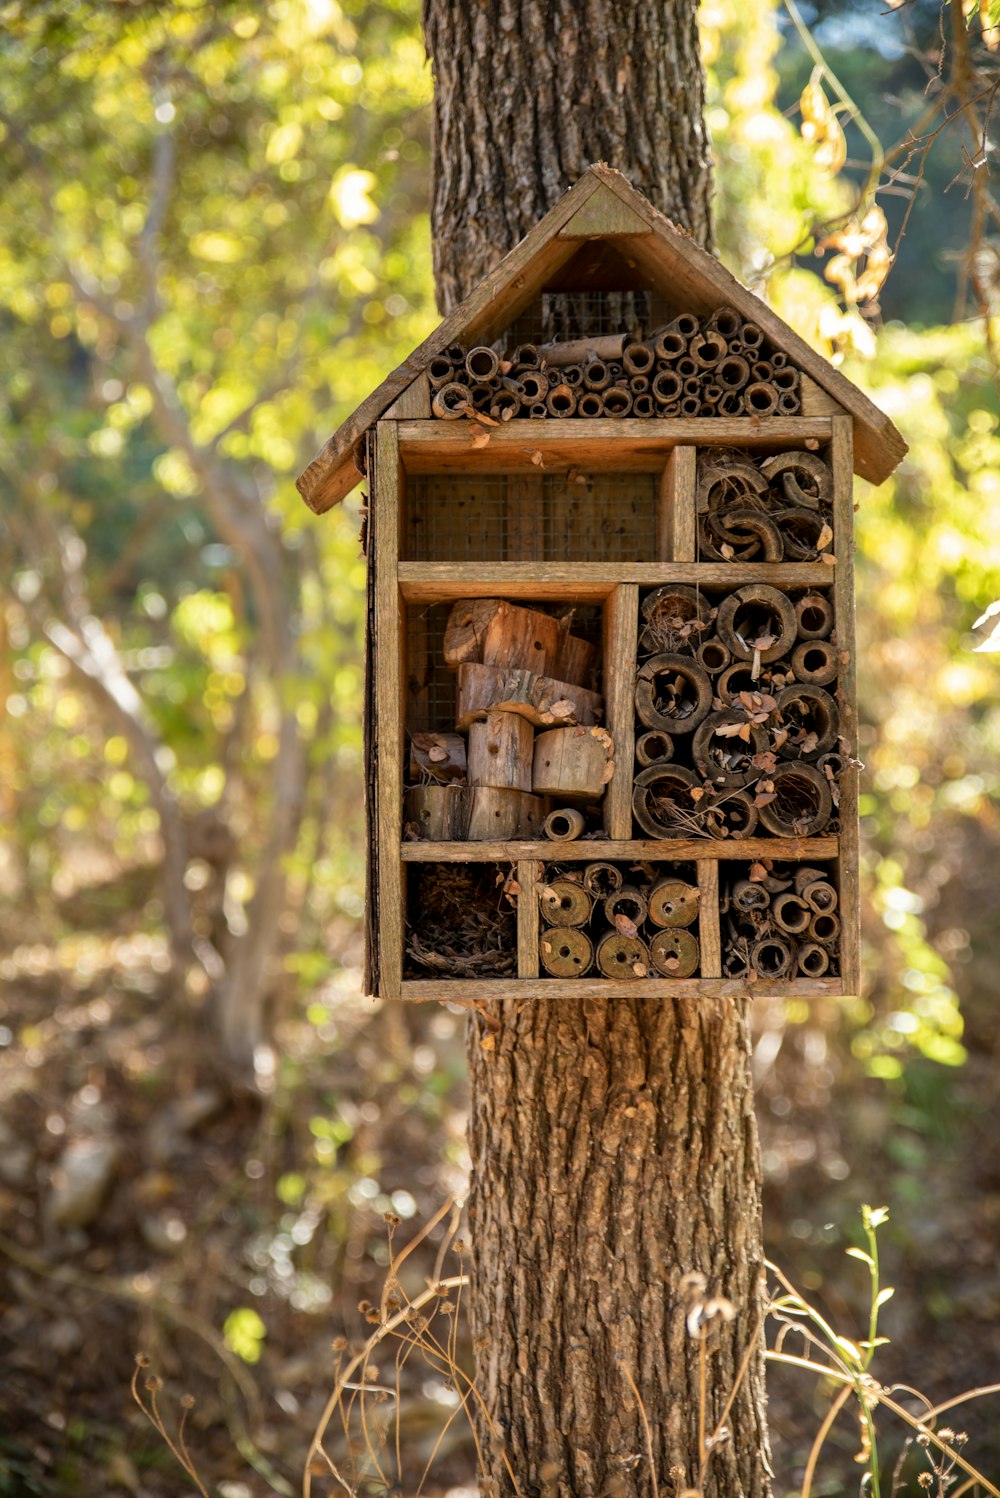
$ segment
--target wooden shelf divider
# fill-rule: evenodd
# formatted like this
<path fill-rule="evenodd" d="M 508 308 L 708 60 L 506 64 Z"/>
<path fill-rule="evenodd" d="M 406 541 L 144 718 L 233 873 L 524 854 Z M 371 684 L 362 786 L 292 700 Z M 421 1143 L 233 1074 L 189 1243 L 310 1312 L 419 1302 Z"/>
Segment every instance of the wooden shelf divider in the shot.
<path fill-rule="evenodd" d="M 624 860 L 662 862 L 739 860 L 754 861 L 765 857 L 793 861 L 810 860 L 825 861 L 837 857 L 841 842 L 835 836 L 795 839 L 772 837 L 717 841 L 710 839 L 589 839 L 570 842 L 529 841 L 450 842 L 408 841 L 401 844 L 402 862 L 490 862 L 515 863 L 523 859 L 538 859 L 544 861 L 609 861 Z"/>
<path fill-rule="evenodd" d="M 543 877 L 543 863 L 537 860 L 519 860 L 517 867 L 517 882 L 520 888 L 517 897 L 517 924 L 518 980 L 537 979 L 539 971 L 539 913 L 535 886 Z"/>
<path fill-rule="evenodd" d="M 722 964 L 719 900 L 719 861 L 700 860 L 697 865 L 699 896 L 699 937 L 701 961 L 700 972 L 703 979 L 722 978 Z"/>
<path fill-rule="evenodd" d="M 657 555 L 662 562 L 693 563 L 697 558 L 696 483 L 697 451 L 694 447 L 675 447 L 670 453 L 661 478 L 659 511 L 657 534 Z"/>
<path fill-rule="evenodd" d="M 604 799 L 604 825 L 610 839 L 628 839 L 632 831 L 632 779 L 634 752 L 634 688 L 636 665 L 638 622 L 638 587 L 634 584 L 623 584 L 615 589 L 605 606 L 603 643 L 605 722 L 614 743 L 614 773 L 606 789 Z"/>
<path fill-rule="evenodd" d="M 856 664 L 853 515 L 853 448 L 852 419 L 846 415 L 832 417 L 831 466 L 833 471 L 835 552 L 837 558 L 833 588 L 836 638 L 842 661 L 837 693 L 841 722 L 841 733 L 850 746 L 850 758 L 857 760 L 858 748 L 856 712 Z M 848 764 L 840 778 L 841 857 L 840 862 L 840 915 L 841 919 L 840 964 L 842 991 L 848 995 L 860 992 L 860 902 L 859 883 L 858 768 Z"/>
<path fill-rule="evenodd" d="M 705 998 L 745 997 L 749 989 L 746 978 L 637 979 L 630 981 L 585 978 L 581 979 L 536 978 L 530 979 L 446 980 L 403 980 L 402 998 L 419 1002 L 478 999 L 483 1000 L 508 998 L 556 1000 L 561 999 L 645 997 L 650 998 L 700 997 Z M 843 981 L 839 978 L 799 979 L 768 984 L 758 983 L 753 988 L 755 997 L 812 997 L 841 994 Z"/>
<path fill-rule="evenodd" d="M 375 549 L 376 678 L 377 778 L 379 993 L 386 1000 L 400 997 L 405 915 L 405 896 L 402 860 L 395 851 L 401 846 L 404 751 L 402 640 L 402 622 L 397 575 L 399 544 L 399 489 L 401 477 L 397 441 L 399 422 L 380 422 L 377 430 L 378 452 L 374 498 L 377 545 Z"/>
<path fill-rule="evenodd" d="M 671 582 L 734 590 L 749 583 L 764 583 L 779 587 L 830 586 L 832 569 L 820 563 L 639 562 L 625 563 L 488 562 L 478 563 L 401 562 L 398 566 L 399 587 L 406 602 L 435 603 L 470 597 L 501 597 L 534 601 L 602 602 L 623 584 L 652 587 Z"/>

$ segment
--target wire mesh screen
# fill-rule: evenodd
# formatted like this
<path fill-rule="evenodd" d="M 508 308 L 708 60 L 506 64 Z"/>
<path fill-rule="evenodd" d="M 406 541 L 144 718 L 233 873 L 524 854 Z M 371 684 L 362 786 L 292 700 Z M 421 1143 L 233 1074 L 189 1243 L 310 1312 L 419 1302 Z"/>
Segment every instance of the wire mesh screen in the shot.
<path fill-rule="evenodd" d="M 405 559 L 417 561 L 596 561 L 619 562 L 655 560 L 658 475 L 650 473 L 609 474 L 604 472 L 586 475 L 414 475 L 407 482 Z"/>
<path fill-rule="evenodd" d="M 530 304 L 497 342 L 497 347 L 506 352 L 521 343 L 542 343 L 625 332 L 636 339 L 671 320 L 677 313 L 658 292 L 646 290 L 615 292 L 545 292 Z"/>
<path fill-rule="evenodd" d="M 406 606 L 406 706 L 405 719 L 408 732 L 451 732 L 455 726 L 456 673 L 444 665 L 443 652 L 445 628 L 454 603 L 446 602 L 431 605 L 411 604 Z M 599 604 L 576 605 L 550 602 L 528 605 L 535 609 L 561 618 L 571 615 L 569 626 L 573 634 L 589 640 L 600 649 L 602 642 L 602 610 Z"/>

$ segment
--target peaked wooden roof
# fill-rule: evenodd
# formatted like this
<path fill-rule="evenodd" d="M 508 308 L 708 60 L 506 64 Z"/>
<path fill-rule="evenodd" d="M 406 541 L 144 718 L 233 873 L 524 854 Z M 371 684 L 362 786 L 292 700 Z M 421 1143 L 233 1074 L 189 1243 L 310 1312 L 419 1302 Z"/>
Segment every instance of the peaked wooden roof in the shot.
<path fill-rule="evenodd" d="M 904 456 L 908 446 L 887 416 L 693 239 L 664 216 L 614 168 L 594 164 L 525 237 L 343 423 L 297 480 L 297 487 L 311 510 L 321 514 L 346 496 L 363 477 L 354 460 L 357 441 L 426 368 L 430 360 L 449 345 L 492 343 L 542 290 L 557 288 L 560 272 L 589 245 L 591 254 L 604 240 L 620 265 L 622 260 L 647 283 L 661 287 L 677 309 L 702 315 L 729 304 L 762 327 L 767 337 L 853 417 L 856 472 L 877 484 L 889 476 Z"/>

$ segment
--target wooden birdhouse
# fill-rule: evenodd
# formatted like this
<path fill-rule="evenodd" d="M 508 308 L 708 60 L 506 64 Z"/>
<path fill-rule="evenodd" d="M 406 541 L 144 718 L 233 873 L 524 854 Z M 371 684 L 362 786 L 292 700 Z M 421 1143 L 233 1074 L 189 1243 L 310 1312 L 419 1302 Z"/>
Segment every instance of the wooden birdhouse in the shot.
<path fill-rule="evenodd" d="M 369 490 L 368 989 L 383 996 L 464 1000 L 497 997 L 856 994 L 859 982 L 857 785 L 852 513 L 852 474 L 882 482 L 906 449 L 889 418 L 614 171 L 595 166 L 353 415 L 298 480 L 308 505 L 322 513 L 366 477 Z"/>

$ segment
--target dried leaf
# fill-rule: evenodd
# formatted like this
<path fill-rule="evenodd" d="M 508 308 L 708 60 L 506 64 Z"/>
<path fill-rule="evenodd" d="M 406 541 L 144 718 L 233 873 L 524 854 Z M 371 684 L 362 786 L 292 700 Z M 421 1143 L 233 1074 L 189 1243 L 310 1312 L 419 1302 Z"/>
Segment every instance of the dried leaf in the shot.
<path fill-rule="evenodd" d="M 773 746 L 776 750 L 780 750 L 785 744 L 789 737 L 789 731 L 783 727 L 776 730 L 774 734 Z"/>
<path fill-rule="evenodd" d="M 691 787 L 689 791 L 691 798 L 696 804 L 706 795 L 705 788 L 696 786 L 697 787 Z"/>
<path fill-rule="evenodd" d="M 726 738 L 731 738 L 738 735 L 742 737 L 744 728 L 749 726 L 738 722 L 719 725 L 714 730 L 715 736 Z"/>
<path fill-rule="evenodd" d="M 753 647 L 755 651 L 765 651 L 775 644 L 777 638 L 772 634 L 765 632 L 759 638 L 752 642 Z"/>
<path fill-rule="evenodd" d="M 756 795 L 754 799 L 754 806 L 758 808 L 768 805 L 776 798 L 774 792 L 761 792 Z"/>
<path fill-rule="evenodd" d="M 521 893 L 521 885 L 515 878 L 509 878 L 504 887 L 504 893 L 510 897 L 515 897 Z"/>
<path fill-rule="evenodd" d="M 748 722 L 740 726 L 738 736 L 742 741 L 749 743 L 751 739 L 752 725 Z"/>
<path fill-rule="evenodd" d="M 615 764 L 613 760 L 609 759 L 605 765 L 602 774 L 602 784 L 608 784 L 614 775 L 615 769 Z"/>
<path fill-rule="evenodd" d="M 800 743 L 799 748 L 802 755 L 807 755 L 813 752 L 817 748 L 818 742 L 818 735 L 814 732 L 809 732 Z"/>
<path fill-rule="evenodd" d="M 828 523 L 824 523 L 822 527 L 816 542 L 816 549 L 821 552 L 830 544 L 833 539 L 833 531 Z"/>
<path fill-rule="evenodd" d="M 636 938 L 638 934 L 638 929 L 636 923 L 623 913 L 619 912 L 615 916 L 614 920 L 616 929 L 620 934 L 630 938 Z"/>
<path fill-rule="evenodd" d="M 765 751 L 758 754 L 754 755 L 751 762 L 753 767 L 766 772 L 773 771 L 777 765 L 777 760 L 775 755 L 769 751 Z"/>
<path fill-rule="evenodd" d="M 447 760 L 449 756 L 447 749 L 435 744 L 427 750 L 427 755 L 428 759 L 434 762 L 442 762 Z"/>
<path fill-rule="evenodd" d="M 648 972 L 648 968 L 641 962 L 636 961 L 632 966 L 633 973 L 638 977 L 645 977 Z"/>
<path fill-rule="evenodd" d="M 539 467 L 544 467 L 544 458 L 542 452 L 539 450 L 533 450 L 530 455 L 530 459 L 532 464 Z"/>
<path fill-rule="evenodd" d="M 665 958 L 662 965 L 672 971 L 679 967 L 680 963 L 677 956 L 672 955 Z"/>
<path fill-rule="evenodd" d="M 720 554 L 725 560 L 729 560 L 733 558 L 735 554 L 733 547 L 727 543 L 724 542 L 719 546 Z"/>
<path fill-rule="evenodd" d="M 836 566 L 836 558 L 831 552 L 823 552 L 820 556 L 819 560 L 824 564 L 831 567 Z"/>
<path fill-rule="evenodd" d="M 538 882 L 535 887 L 537 896 L 541 902 L 550 904 L 557 903 L 559 898 L 557 892 L 549 885 L 542 882 Z"/>
<path fill-rule="evenodd" d="M 751 867 L 748 877 L 750 883 L 765 883 L 768 877 L 768 872 L 765 866 L 760 863 L 754 863 Z"/>
<path fill-rule="evenodd" d="M 552 950 L 552 944 L 547 941 L 541 941 L 541 949 L 545 954 L 550 954 Z"/>
<path fill-rule="evenodd" d="M 555 718 L 566 718 L 574 715 L 574 703 L 569 698 L 562 698 L 553 702 L 544 709 L 552 714 Z"/>

